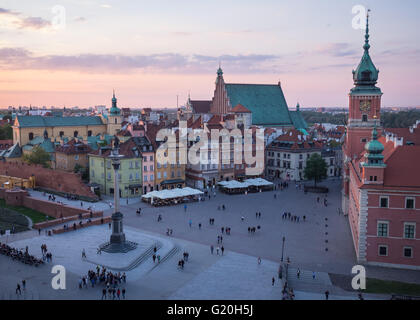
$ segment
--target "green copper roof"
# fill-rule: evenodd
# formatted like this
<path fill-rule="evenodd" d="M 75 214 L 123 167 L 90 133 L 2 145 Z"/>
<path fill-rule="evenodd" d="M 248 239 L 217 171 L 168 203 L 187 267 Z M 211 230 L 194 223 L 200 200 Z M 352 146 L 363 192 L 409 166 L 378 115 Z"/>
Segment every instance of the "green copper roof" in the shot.
<path fill-rule="evenodd" d="M 20 158 L 22 155 L 22 150 L 17 142 L 15 145 L 6 150 L 0 151 L 0 157 L 9 158 Z"/>
<path fill-rule="evenodd" d="M 110 114 L 113 115 L 118 115 L 120 114 L 120 110 L 117 106 L 117 100 L 115 96 L 115 92 L 113 92 L 112 105 L 111 109 L 110 110 Z"/>
<path fill-rule="evenodd" d="M 384 147 L 382 143 L 380 143 L 377 139 L 377 130 L 375 126 L 374 129 L 372 131 L 372 140 L 367 143 L 366 142 L 365 149 L 369 154 L 370 155 L 376 154 L 380 154 L 384 151 Z"/>
<path fill-rule="evenodd" d="M 100 117 L 96 116 L 72 117 L 54 117 L 32 116 L 16 116 L 19 123 L 19 127 L 52 127 L 73 126 L 96 125 L 104 125 Z"/>
<path fill-rule="evenodd" d="M 293 124 L 283 92 L 279 85 L 242 84 L 227 84 L 225 85 L 232 109 L 238 104 L 241 104 L 252 112 L 252 125 L 273 125 L 291 125 Z"/>
<path fill-rule="evenodd" d="M 308 127 L 308 126 L 302 115 L 300 111 L 296 110 L 298 111 L 291 111 L 289 112 L 294 126 L 297 129 L 307 129 Z"/>
<path fill-rule="evenodd" d="M 367 152 L 365 156 L 366 160 L 363 165 L 366 166 L 380 166 L 382 167 L 386 165 L 383 162 L 384 157 L 382 153 L 384 151 L 384 147 L 381 142 L 380 143 L 377 139 L 378 135 L 376 127 L 376 125 L 372 131 L 372 140 L 367 143 L 366 142 L 365 149 Z"/>
<path fill-rule="evenodd" d="M 353 71 L 353 78 L 355 86 L 373 86 L 377 83 L 379 71 L 375 66 L 369 54 L 370 45 L 369 42 L 369 14 L 367 17 L 366 26 L 365 43 L 363 47 L 364 53 L 360 62 L 356 70 Z"/>

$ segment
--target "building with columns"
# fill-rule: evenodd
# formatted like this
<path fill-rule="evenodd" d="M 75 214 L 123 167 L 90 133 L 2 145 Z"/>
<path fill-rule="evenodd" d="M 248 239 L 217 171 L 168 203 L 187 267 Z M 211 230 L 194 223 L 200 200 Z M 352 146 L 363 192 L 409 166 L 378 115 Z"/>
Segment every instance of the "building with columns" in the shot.
<path fill-rule="evenodd" d="M 381 90 L 376 86 L 379 71 L 375 66 L 369 54 L 369 16 L 367 22 L 363 57 L 357 68 L 353 73 L 354 86 L 349 95 L 349 116 L 345 141 L 343 148 L 343 176 L 342 207 L 349 220 L 356 255 L 359 263 L 402 268 L 420 269 L 420 235 L 419 231 L 420 215 L 420 168 L 417 163 L 420 158 L 420 129 L 418 123 L 410 129 L 380 129 Z"/>

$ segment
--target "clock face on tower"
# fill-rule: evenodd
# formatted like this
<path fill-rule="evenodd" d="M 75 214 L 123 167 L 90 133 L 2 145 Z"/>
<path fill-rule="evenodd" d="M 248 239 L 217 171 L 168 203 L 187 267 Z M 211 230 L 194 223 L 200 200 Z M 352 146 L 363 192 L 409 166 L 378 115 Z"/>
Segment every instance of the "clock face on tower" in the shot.
<path fill-rule="evenodd" d="M 369 100 L 364 100 L 360 101 L 360 110 L 363 112 L 369 112 L 371 108 L 371 101 Z"/>

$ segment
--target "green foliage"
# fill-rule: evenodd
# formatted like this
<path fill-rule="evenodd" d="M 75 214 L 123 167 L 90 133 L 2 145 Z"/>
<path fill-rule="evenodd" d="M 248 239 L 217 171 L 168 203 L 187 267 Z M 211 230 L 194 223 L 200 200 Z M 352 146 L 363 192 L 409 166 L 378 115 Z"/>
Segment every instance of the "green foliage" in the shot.
<path fill-rule="evenodd" d="M 8 124 L 0 128 L 0 140 L 6 140 L 13 139 L 13 131 L 12 127 Z"/>
<path fill-rule="evenodd" d="M 410 110 L 408 111 L 403 111 L 395 113 L 387 112 L 382 113 L 381 116 L 381 121 L 384 127 L 387 128 L 406 128 L 415 124 L 417 120 L 420 120 L 420 111 L 416 110 Z"/>
<path fill-rule="evenodd" d="M 388 128 L 406 128 L 416 123 L 417 120 L 420 120 L 420 110 L 408 110 L 410 111 L 392 112 L 381 112 L 381 120 L 383 127 Z M 337 125 L 344 125 L 347 123 L 348 113 L 340 113 L 334 114 L 327 112 L 301 111 L 302 115 L 309 126 L 311 126 L 316 123 L 329 123 Z"/>
<path fill-rule="evenodd" d="M 40 212 L 26 207 L 18 206 L 14 206 L 8 205 L 6 204 L 4 199 L 0 199 L 0 208 L 6 208 L 19 213 L 26 216 L 30 218 L 34 224 L 39 222 L 43 222 L 47 220 L 53 220 L 54 218 L 46 215 Z"/>
<path fill-rule="evenodd" d="M 108 144 L 106 140 L 104 140 L 98 143 L 99 147 L 104 147 L 108 146 Z"/>
<path fill-rule="evenodd" d="M 76 173 L 80 173 L 82 178 L 82 180 L 88 180 L 89 178 L 89 169 L 82 166 L 80 164 L 76 164 L 74 168 L 74 172 Z"/>
<path fill-rule="evenodd" d="M 306 166 L 304 172 L 305 179 L 310 180 L 314 180 L 314 184 L 316 188 L 316 183 L 321 181 L 327 177 L 327 165 L 323 158 L 317 153 L 314 153 L 307 161 Z"/>
<path fill-rule="evenodd" d="M 6 114 L 8 115 L 3 116 L 3 120 L 9 120 L 10 124 L 12 121 L 12 115 L 10 114 Z"/>
<path fill-rule="evenodd" d="M 32 152 L 29 154 L 25 154 L 23 158 L 24 160 L 25 161 L 31 164 L 40 164 L 44 166 L 45 167 L 50 167 L 50 154 L 40 147 L 39 146 L 34 148 Z"/>
<path fill-rule="evenodd" d="M 303 117 L 309 126 L 311 126 L 316 123 L 329 123 L 337 125 L 345 125 L 347 121 L 348 115 L 349 114 L 343 113 L 334 114 L 326 112 L 322 113 L 323 112 L 305 111 L 300 112 L 302 113 Z"/>
<path fill-rule="evenodd" d="M 334 140 L 330 140 L 328 143 L 328 147 L 331 148 L 336 148 L 342 146 L 342 143 L 338 142 Z"/>

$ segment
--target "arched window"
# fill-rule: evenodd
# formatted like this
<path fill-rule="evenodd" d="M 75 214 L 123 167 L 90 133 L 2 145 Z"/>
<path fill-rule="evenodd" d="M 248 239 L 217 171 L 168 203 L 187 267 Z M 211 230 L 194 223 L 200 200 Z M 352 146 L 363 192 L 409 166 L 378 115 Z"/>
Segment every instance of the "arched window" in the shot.
<path fill-rule="evenodd" d="M 78 137 L 78 131 L 74 131 L 74 137 Z"/>

